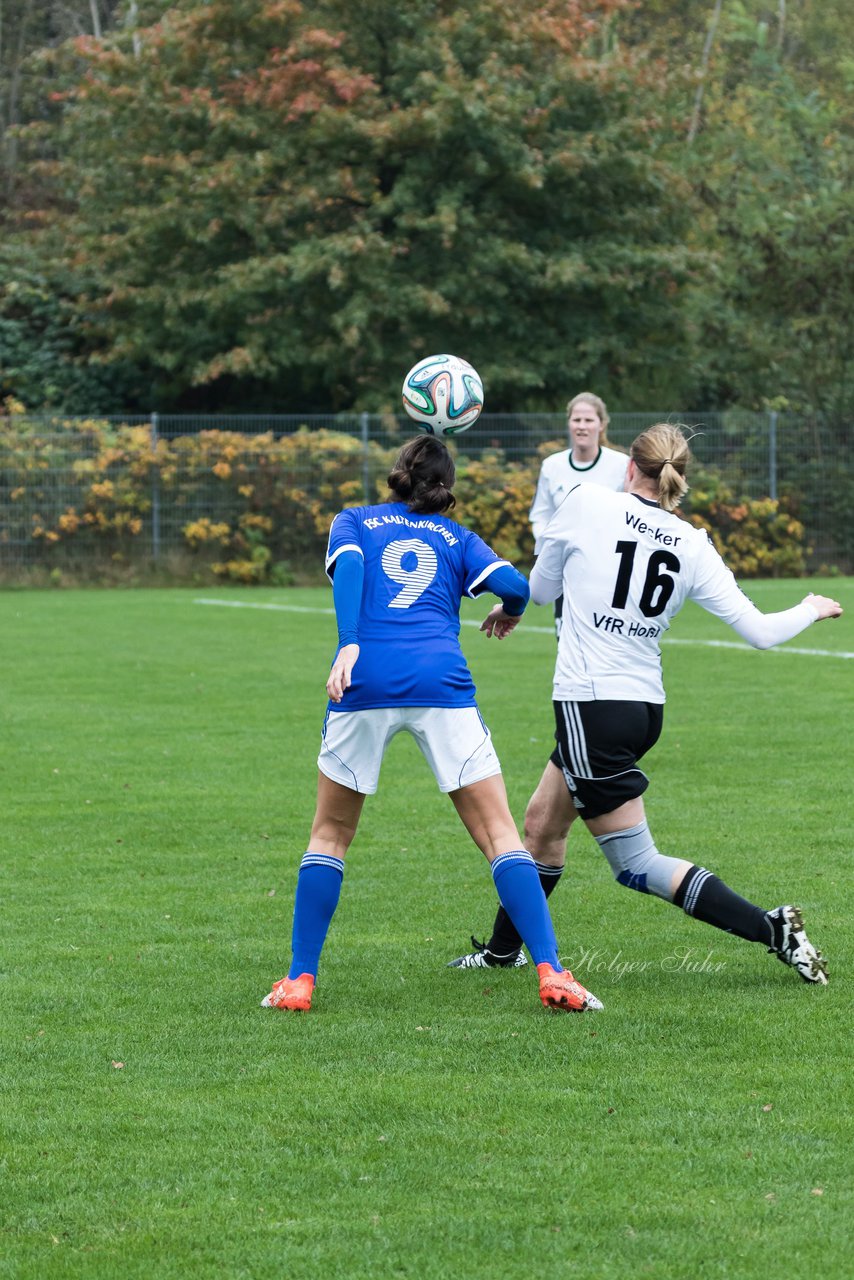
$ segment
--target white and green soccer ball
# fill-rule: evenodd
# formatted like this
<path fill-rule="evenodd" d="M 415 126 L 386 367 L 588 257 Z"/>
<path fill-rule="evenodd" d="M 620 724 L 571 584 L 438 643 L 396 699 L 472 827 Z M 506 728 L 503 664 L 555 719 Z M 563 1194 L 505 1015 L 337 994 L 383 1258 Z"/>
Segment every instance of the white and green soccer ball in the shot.
<path fill-rule="evenodd" d="M 422 431 L 440 437 L 452 436 L 467 430 L 475 423 L 483 408 L 483 384 L 476 370 L 464 359 L 448 354 L 440 354 L 423 358 L 410 369 L 403 382 L 402 397 L 404 410 Z"/>

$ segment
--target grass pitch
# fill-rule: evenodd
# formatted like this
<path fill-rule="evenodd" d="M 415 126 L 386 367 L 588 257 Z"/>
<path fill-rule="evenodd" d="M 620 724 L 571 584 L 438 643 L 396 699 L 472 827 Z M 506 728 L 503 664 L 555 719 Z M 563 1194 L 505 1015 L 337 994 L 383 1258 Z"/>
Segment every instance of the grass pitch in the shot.
<path fill-rule="evenodd" d="M 851 581 L 816 584 L 849 606 L 845 618 L 813 627 L 788 647 L 846 652 L 850 657 L 709 647 L 697 641 L 738 639 L 692 606 L 677 621 L 663 656 L 669 699 L 662 741 L 647 759 L 649 820 L 661 851 L 700 862 L 766 908 L 795 900 L 830 962 L 830 987 L 813 990 L 762 950 L 703 926 L 663 903 L 617 888 L 593 839 L 574 831 L 566 876 L 551 900 L 564 961 L 606 1004 L 602 1015 L 550 1016 L 539 1007 L 534 971 L 459 972 L 444 965 L 490 928 L 494 901 L 489 873 L 410 740 L 395 740 L 351 852 L 311 1014 L 263 1011 L 258 1002 L 287 967 L 293 891 L 313 809 L 316 751 L 335 632 L 329 591 L 218 591 L 212 597 L 239 607 L 201 605 L 193 591 L 4 593 L 2 943 L 0 947 L 0 1277 L 50 1277 L 490 1280 L 503 1273 L 548 1280 L 640 1277 L 847 1276 L 852 1207 L 850 785 L 854 607 Z M 529 623 L 500 645 L 466 626 L 462 634 L 518 819 L 551 748 L 550 680 L 554 654 L 548 611 L 531 609 Z M 800 583 L 760 583 L 751 592 L 762 609 L 783 608 L 801 596 Z M 488 605 L 471 603 L 464 616 L 480 619 Z"/>

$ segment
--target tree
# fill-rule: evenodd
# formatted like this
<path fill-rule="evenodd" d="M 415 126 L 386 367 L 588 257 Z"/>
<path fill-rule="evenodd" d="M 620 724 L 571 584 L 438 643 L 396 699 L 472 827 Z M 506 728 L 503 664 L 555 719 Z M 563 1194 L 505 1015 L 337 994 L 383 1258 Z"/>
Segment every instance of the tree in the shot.
<path fill-rule="evenodd" d="M 40 170 L 51 185 L 50 235 L 64 266 L 93 280 L 78 304 L 97 320 L 102 356 L 152 368 L 158 407 L 375 408 L 395 404 L 401 372 L 430 349 L 454 349 L 474 361 L 485 378 L 490 409 L 553 407 L 571 390 L 590 383 L 611 397 L 678 396 L 678 356 L 683 340 L 678 300 L 692 263 L 683 243 L 687 216 L 684 189 L 650 144 L 653 125 L 637 104 L 650 99 L 643 71 L 602 37 L 624 0 L 561 3 L 431 0 L 300 3 L 296 0 L 212 0 L 176 5 L 134 40 L 118 29 L 110 40 L 80 39 L 53 59 L 67 86 L 58 96 L 55 119 L 31 127 L 28 145 L 48 156 Z"/>
<path fill-rule="evenodd" d="M 104 363 L 93 359 L 93 346 L 88 319 L 79 302 L 86 283 L 77 275 L 62 269 L 52 270 L 25 239 L 18 237 L 0 246 L 0 405 L 10 395 L 30 408 L 86 414 L 113 414 L 145 403 L 147 384 L 144 369 L 121 362 Z"/>
<path fill-rule="evenodd" d="M 2 189 L 7 206 L 16 202 L 16 182 L 18 178 L 16 126 L 29 118 L 32 101 L 31 68 L 28 60 L 34 51 L 44 48 L 52 48 L 73 37 L 89 34 L 99 38 L 117 23 L 125 21 L 127 16 L 119 0 L 37 0 L 0 0 L 0 169 L 3 175 Z M 144 0 L 150 18 L 165 7 L 166 0 L 158 5 L 156 0 Z"/>
<path fill-rule="evenodd" d="M 669 135 L 661 138 L 667 159 L 685 178 L 692 194 L 692 246 L 705 253 L 708 268 L 693 279 L 685 299 L 692 341 L 690 380 L 698 407 L 737 405 L 758 410 L 772 403 L 823 416 L 844 431 L 854 409 L 852 333 L 852 147 L 850 6 L 842 0 L 802 0 L 797 5 L 741 0 L 722 6 L 714 0 L 699 8 L 685 0 L 654 0 L 620 15 L 619 34 L 631 48 L 668 61 L 672 73 L 667 77 Z"/>
<path fill-rule="evenodd" d="M 688 303 L 697 337 L 697 372 L 715 402 L 762 408 L 772 400 L 844 425 L 854 409 L 854 235 L 854 198 L 850 185 L 852 142 L 850 100 L 841 92 L 846 74 L 843 55 L 832 70 L 827 40 L 813 35 L 814 56 L 809 55 L 802 41 L 805 14 L 777 10 L 778 34 L 743 10 L 722 27 L 718 65 L 713 67 L 704 101 L 703 123 L 685 164 L 700 199 L 699 238 L 717 253 L 717 269 L 707 285 L 693 294 Z M 814 76 L 818 64 L 826 72 L 821 83 Z M 833 18 L 833 5 L 823 13 L 827 22 Z"/>

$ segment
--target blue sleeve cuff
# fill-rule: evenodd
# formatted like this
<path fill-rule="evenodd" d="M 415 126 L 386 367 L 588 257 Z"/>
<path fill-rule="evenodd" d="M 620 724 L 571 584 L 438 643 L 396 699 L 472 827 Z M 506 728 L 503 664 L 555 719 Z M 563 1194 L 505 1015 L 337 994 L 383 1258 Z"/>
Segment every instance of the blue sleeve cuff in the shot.
<path fill-rule="evenodd" d="M 522 616 L 530 597 L 530 590 L 528 582 L 522 574 L 508 563 L 495 568 L 483 581 L 483 587 L 499 597 L 506 614 L 513 616 Z"/>
<path fill-rule="evenodd" d="M 333 600 L 337 619 L 339 648 L 347 644 L 358 643 L 359 633 L 359 622 L 364 575 L 364 559 L 358 552 L 343 551 L 334 562 L 333 581 Z"/>

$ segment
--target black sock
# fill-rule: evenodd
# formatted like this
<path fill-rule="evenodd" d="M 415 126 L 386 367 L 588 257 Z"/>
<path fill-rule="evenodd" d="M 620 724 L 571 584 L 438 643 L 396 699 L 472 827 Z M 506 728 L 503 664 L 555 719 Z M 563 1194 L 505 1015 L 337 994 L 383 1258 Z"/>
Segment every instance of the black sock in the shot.
<path fill-rule="evenodd" d="M 674 904 L 701 921 L 750 941 L 768 944 L 773 941 L 773 929 L 764 910 L 738 895 L 716 876 L 701 867 L 691 866 L 673 898 Z"/>
<path fill-rule="evenodd" d="M 491 936 L 485 947 L 495 956 L 504 957 L 516 954 L 523 946 L 522 939 L 504 908 L 499 905 Z M 545 896 L 549 897 L 556 886 L 565 867 L 553 867 L 534 861 Z"/>

